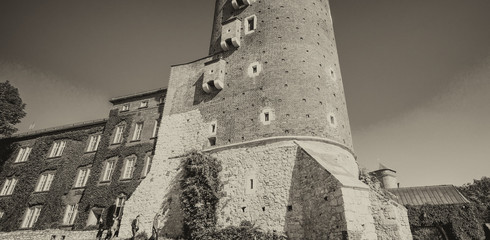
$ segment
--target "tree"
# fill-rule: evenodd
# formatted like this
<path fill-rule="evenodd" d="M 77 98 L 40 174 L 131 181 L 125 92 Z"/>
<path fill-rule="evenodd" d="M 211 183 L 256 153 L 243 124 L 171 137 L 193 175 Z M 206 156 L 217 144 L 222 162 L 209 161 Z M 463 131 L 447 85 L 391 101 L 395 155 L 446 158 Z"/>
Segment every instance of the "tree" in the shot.
<path fill-rule="evenodd" d="M 482 177 L 481 180 L 474 180 L 474 182 L 470 184 L 466 184 L 459 188 L 459 189 L 468 199 L 476 204 L 480 211 L 481 216 L 482 220 L 486 222 L 490 222 L 490 177 Z"/>
<path fill-rule="evenodd" d="M 18 129 L 14 127 L 15 124 L 20 123 L 20 119 L 22 119 L 26 114 L 24 111 L 25 105 L 19 95 L 18 89 L 14 87 L 7 81 L 5 82 L 0 82 L 0 136 L 9 136 L 16 132 Z"/>

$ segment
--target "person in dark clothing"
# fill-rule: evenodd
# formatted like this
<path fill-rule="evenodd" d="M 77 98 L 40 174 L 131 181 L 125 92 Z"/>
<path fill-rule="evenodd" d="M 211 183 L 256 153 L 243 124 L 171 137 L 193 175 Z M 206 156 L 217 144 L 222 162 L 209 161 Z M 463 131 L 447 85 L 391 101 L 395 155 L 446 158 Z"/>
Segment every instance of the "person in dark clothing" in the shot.
<path fill-rule="evenodd" d="M 101 240 L 102 238 L 103 233 L 104 229 L 104 223 L 101 215 L 98 220 L 98 231 L 96 237 L 97 240 Z"/>
<path fill-rule="evenodd" d="M 131 225 L 132 227 L 132 236 L 131 240 L 134 240 L 139 229 L 139 219 L 140 215 L 136 215 L 138 216 L 133 220 Z"/>

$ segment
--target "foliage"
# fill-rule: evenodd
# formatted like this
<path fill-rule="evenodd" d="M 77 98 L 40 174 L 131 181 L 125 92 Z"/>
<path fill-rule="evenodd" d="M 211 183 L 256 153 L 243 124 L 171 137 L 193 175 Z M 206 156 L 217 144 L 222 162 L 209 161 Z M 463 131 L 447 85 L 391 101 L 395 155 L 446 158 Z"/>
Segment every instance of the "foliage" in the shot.
<path fill-rule="evenodd" d="M 196 152 L 192 152 L 187 157 L 183 158 L 182 163 L 183 175 L 180 183 L 182 191 L 180 199 L 184 218 L 184 228 L 185 238 L 190 239 L 205 239 L 205 236 L 209 234 L 216 225 L 217 218 L 216 211 L 220 196 L 221 184 L 219 177 L 221 170 L 221 163 L 216 159 L 206 155 Z"/>
<path fill-rule="evenodd" d="M 451 239 L 484 239 L 484 234 L 481 223 L 478 216 L 478 209 L 472 204 L 460 204 L 456 205 L 434 205 L 412 206 L 407 206 L 409 221 L 412 229 L 420 227 L 438 227 L 443 228 Z"/>
<path fill-rule="evenodd" d="M 240 226 L 230 226 L 220 230 L 216 225 L 217 221 L 216 211 L 221 195 L 222 184 L 220 180 L 219 175 L 222 169 L 221 164 L 218 160 L 208 155 L 197 152 L 192 152 L 184 157 L 181 163 L 181 168 L 183 172 L 180 184 L 182 192 L 180 199 L 181 203 L 181 207 L 184 217 L 184 238 L 192 240 L 227 240 L 231 239 L 242 240 L 282 240 L 288 239 L 284 236 L 280 236 L 275 233 L 266 233 L 247 222 L 243 222 Z"/>
<path fill-rule="evenodd" d="M 0 135 L 9 136 L 17 131 L 17 128 L 14 127 L 15 124 L 20 123 L 20 119 L 22 119 L 26 114 L 24 111 L 25 105 L 19 95 L 18 89 L 14 87 L 7 81 L 5 82 L 0 82 Z"/>
<path fill-rule="evenodd" d="M 474 182 L 470 184 L 466 184 L 459 188 L 459 189 L 467 199 L 475 203 L 478 209 L 479 209 L 480 217 L 484 222 L 490 222 L 490 177 L 482 177 L 481 180 L 474 180 Z"/>

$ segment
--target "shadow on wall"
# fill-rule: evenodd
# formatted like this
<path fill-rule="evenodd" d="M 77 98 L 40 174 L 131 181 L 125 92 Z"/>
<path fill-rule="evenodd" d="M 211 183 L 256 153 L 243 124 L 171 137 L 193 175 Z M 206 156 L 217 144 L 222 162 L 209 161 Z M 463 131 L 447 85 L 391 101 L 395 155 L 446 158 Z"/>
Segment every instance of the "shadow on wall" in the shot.
<path fill-rule="evenodd" d="M 212 99 L 220 92 L 215 89 L 210 93 L 206 93 L 202 88 L 203 83 L 204 79 L 204 74 L 202 74 L 199 78 L 193 85 L 195 90 L 194 95 L 193 105 L 197 105 L 203 102 L 207 102 L 212 100 Z M 212 86 L 213 88 L 215 87 L 213 86 Z"/>
<path fill-rule="evenodd" d="M 340 196 L 336 196 L 336 192 L 340 191 L 340 186 L 337 180 L 310 156 L 302 149 L 298 147 L 294 166 L 291 179 L 292 179 L 287 208 L 284 231 L 290 239 L 318 239 L 326 236 L 333 239 L 342 239 L 346 233 L 342 232 L 343 226 L 343 211 L 338 211 L 338 209 L 343 207 L 338 205 Z"/>
<path fill-rule="evenodd" d="M 163 237 L 175 239 L 182 236 L 183 216 L 181 209 L 180 202 L 180 197 L 181 191 L 179 182 L 182 177 L 182 170 L 177 175 L 172 181 L 170 185 L 172 189 L 166 194 L 158 212 L 162 215 L 162 220 L 160 225 L 164 227 L 158 231 L 158 235 Z"/>

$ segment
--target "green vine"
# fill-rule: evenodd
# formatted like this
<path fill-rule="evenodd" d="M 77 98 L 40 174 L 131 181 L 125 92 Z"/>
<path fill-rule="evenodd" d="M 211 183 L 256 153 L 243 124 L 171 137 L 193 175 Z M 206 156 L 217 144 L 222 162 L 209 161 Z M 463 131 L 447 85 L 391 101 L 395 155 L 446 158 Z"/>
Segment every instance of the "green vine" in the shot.
<path fill-rule="evenodd" d="M 230 239 L 245 240 L 258 240 L 287 239 L 286 237 L 273 233 L 266 233 L 244 221 L 240 226 L 230 226 L 223 229 L 218 229 L 216 225 L 217 221 L 217 208 L 221 195 L 222 184 L 219 175 L 222 169 L 221 163 L 216 159 L 208 155 L 197 152 L 192 152 L 182 159 L 181 166 L 183 172 L 180 184 L 182 192 L 180 198 L 184 221 L 184 238 L 191 240 L 226 240 Z"/>

